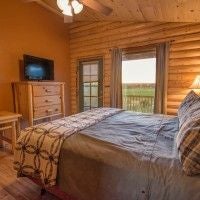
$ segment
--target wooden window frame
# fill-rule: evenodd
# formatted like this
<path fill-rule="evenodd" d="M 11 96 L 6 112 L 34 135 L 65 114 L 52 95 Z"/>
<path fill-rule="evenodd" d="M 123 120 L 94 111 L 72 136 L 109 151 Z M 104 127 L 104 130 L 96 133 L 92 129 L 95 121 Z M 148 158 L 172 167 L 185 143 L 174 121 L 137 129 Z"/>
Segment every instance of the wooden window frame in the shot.
<path fill-rule="evenodd" d="M 156 61 L 156 72 L 157 70 L 157 46 L 156 44 L 152 44 L 152 45 L 141 46 L 135 47 L 131 47 L 123 49 L 122 50 L 122 62 L 125 61 L 138 59 L 151 58 L 155 57 Z M 156 91 L 156 80 L 155 82 L 155 86 L 154 103 L 154 108 L 153 112 L 154 114 L 156 99 L 155 100 Z M 157 75 L 157 72 L 154 74 Z M 123 93 L 122 96 L 123 98 Z M 123 105 L 123 100 L 122 103 Z M 157 80 L 157 77 L 156 78 Z"/>

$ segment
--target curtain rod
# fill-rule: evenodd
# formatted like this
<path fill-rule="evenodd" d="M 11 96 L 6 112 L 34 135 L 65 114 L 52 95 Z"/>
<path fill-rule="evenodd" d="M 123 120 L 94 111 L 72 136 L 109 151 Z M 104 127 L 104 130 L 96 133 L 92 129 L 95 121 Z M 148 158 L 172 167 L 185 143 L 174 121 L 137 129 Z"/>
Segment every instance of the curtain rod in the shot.
<path fill-rule="evenodd" d="M 152 47 L 159 44 L 167 42 L 171 43 L 175 41 L 175 39 L 170 39 L 172 40 L 167 40 L 162 42 L 158 42 L 146 45 L 131 46 L 129 47 L 121 48 L 121 49 L 126 51 L 127 50 L 131 49 L 132 47 L 134 49 L 135 48 L 150 47 Z M 109 51 L 112 51 L 112 49 L 118 48 L 120 47 L 115 46 L 111 48 L 109 48 Z"/>

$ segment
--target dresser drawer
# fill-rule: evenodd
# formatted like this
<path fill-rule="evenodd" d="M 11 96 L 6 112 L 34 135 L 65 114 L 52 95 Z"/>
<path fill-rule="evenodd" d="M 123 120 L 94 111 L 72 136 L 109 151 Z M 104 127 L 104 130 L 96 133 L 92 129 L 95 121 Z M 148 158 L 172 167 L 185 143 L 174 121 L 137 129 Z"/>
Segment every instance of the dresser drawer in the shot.
<path fill-rule="evenodd" d="M 34 107 L 41 107 L 51 105 L 61 104 L 61 97 L 57 95 L 58 96 L 48 96 L 34 97 L 33 101 L 34 105 Z"/>
<path fill-rule="evenodd" d="M 59 85 L 52 86 L 48 85 L 44 86 L 38 86 L 40 85 L 36 86 L 37 85 L 33 86 L 33 95 L 34 97 L 38 96 L 42 96 L 55 95 L 60 95 L 61 93 L 61 89 Z"/>
<path fill-rule="evenodd" d="M 44 107 L 36 108 L 34 110 L 34 117 L 35 119 L 44 117 L 57 114 L 61 114 L 61 104 L 57 105 L 45 106 Z"/>

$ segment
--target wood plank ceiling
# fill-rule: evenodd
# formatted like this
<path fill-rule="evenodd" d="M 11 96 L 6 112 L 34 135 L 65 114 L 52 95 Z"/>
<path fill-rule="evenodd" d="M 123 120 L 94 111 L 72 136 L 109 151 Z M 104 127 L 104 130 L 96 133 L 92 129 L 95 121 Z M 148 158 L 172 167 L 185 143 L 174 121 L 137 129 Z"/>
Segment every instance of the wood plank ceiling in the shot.
<path fill-rule="evenodd" d="M 113 9 L 113 13 L 109 16 L 105 16 L 85 6 L 84 9 L 80 14 L 74 16 L 74 21 L 121 21 L 144 22 L 152 21 L 169 22 L 200 22 L 200 0 L 96 0 Z M 56 0 L 38 0 L 38 4 L 49 6 L 56 11 L 61 12 L 58 8 L 56 4 Z"/>

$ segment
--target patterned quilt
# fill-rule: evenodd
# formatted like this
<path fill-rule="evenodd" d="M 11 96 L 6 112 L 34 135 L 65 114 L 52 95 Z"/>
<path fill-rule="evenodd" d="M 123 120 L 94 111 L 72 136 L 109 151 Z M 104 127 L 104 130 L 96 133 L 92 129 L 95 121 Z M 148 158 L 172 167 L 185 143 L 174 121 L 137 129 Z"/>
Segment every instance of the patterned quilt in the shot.
<path fill-rule="evenodd" d="M 64 140 L 71 135 L 77 132 L 95 124 L 105 119 L 122 111 L 121 109 L 109 108 L 99 108 L 87 111 L 67 117 L 51 122 L 45 123 L 35 126 L 28 128 L 21 132 L 20 136 L 17 142 L 14 154 L 14 168 L 17 172 L 18 177 L 23 176 L 31 176 L 40 179 L 45 186 L 52 186 L 56 184 L 57 172 L 60 150 Z"/>

